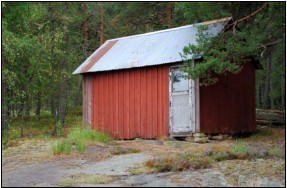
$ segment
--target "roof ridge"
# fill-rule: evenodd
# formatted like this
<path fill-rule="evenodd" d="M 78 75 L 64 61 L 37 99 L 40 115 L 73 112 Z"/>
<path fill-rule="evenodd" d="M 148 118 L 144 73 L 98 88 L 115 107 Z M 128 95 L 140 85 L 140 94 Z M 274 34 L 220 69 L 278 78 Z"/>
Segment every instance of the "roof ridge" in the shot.
<path fill-rule="evenodd" d="M 213 20 L 207 21 L 204 22 L 191 24 L 183 26 L 176 27 L 162 30 L 156 31 L 145 33 L 133 35 L 122 37 L 111 39 L 107 40 L 106 42 L 115 40 L 119 40 L 128 38 L 139 37 L 143 36 L 156 34 L 166 32 L 168 32 L 184 28 L 192 27 L 200 25 L 208 25 L 217 23 L 226 21 L 231 19 L 233 17 L 224 17 L 226 18 L 221 18 Z"/>

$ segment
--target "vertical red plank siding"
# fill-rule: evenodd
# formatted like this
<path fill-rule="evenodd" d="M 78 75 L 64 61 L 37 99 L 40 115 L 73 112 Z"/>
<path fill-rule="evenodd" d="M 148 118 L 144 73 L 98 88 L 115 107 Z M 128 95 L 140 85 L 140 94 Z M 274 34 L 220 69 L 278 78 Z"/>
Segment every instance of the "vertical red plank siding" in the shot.
<path fill-rule="evenodd" d="M 123 128 L 124 138 L 130 138 L 129 134 L 130 132 L 129 116 L 131 112 L 129 108 L 129 102 L 130 98 L 129 94 L 130 92 L 129 81 L 129 77 L 130 71 L 128 71 L 123 74 L 124 78 L 123 84 L 124 88 L 123 94 L 124 108 L 123 110 L 124 114 L 124 119 Z"/>
<path fill-rule="evenodd" d="M 119 106 L 118 104 L 119 110 L 119 117 L 118 122 L 119 120 L 118 128 L 119 138 L 122 139 L 124 138 L 125 129 L 123 128 L 125 128 L 124 121 L 124 109 L 125 111 L 124 106 L 124 87 L 123 87 L 124 85 L 123 80 L 124 82 L 123 77 L 124 73 L 123 72 L 119 72 L 119 79 L 118 83 L 119 91 Z"/>
<path fill-rule="evenodd" d="M 162 78 L 163 80 L 162 74 L 163 76 L 163 71 L 161 70 L 163 70 L 160 66 L 158 69 L 158 85 L 157 90 L 158 98 L 157 102 L 158 100 L 158 114 L 157 118 L 158 122 L 157 128 L 158 132 L 158 137 L 165 136 L 167 136 L 163 134 L 163 107 L 162 102 L 163 98 L 162 100 L 163 93 L 162 95 L 163 91 L 163 85 Z"/>
<path fill-rule="evenodd" d="M 114 133 L 112 136 L 115 138 L 119 138 L 119 89 L 118 85 L 119 77 L 119 73 L 117 72 L 116 71 L 113 75 L 114 90 L 113 93 L 114 94 L 113 97 L 115 99 L 114 104 L 115 102 L 115 108 L 113 109 L 115 113 L 114 119 L 114 123 L 115 127 L 111 132 L 115 132 Z"/>
<path fill-rule="evenodd" d="M 100 132 L 101 131 L 103 131 L 104 115 L 104 111 L 103 113 L 104 107 L 104 101 L 103 103 L 105 93 L 104 92 L 104 77 L 102 73 L 100 76 L 99 74 L 99 88 L 98 92 L 99 96 L 99 119 L 98 124 Z M 97 124 L 96 125 L 97 127 Z"/>
<path fill-rule="evenodd" d="M 157 138 L 159 136 L 157 128 L 158 117 L 157 119 L 158 110 L 157 105 L 158 107 L 157 100 L 157 92 L 158 82 L 157 80 L 158 68 L 154 69 L 153 69 L 151 77 L 152 79 L 152 99 L 151 97 L 152 101 L 152 138 Z"/>
<path fill-rule="evenodd" d="M 129 113 L 129 127 L 130 131 L 129 138 L 133 138 L 135 134 L 135 127 L 136 129 L 135 122 L 135 105 L 134 101 L 135 97 L 134 92 L 135 94 L 135 87 L 134 83 L 135 77 L 135 72 L 134 70 L 130 70 L 129 89 L 130 98 L 129 105 L 129 109 L 131 113 Z"/>
<path fill-rule="evenodd" d="M 169 83 L 169 65 L 159 66 L 105 72 L 94 73 L 92 77 L 93 92 L 92 97 L 92 127 L 97 130 L 107 130 L 116 139 L 132 139 L 137 137 L 146 138 L 157 138 L 163 136 L 168 136 L 169 124 L 169 95 L 168 91 Z"/>
<path fill-rule="evenodd" d="M 86 126 L 88 123 L 88 103 L 87 90 L 88 92 L 87 86 L 89 82 L 88 76 L 84 76 L 86 77 L 83 77 L 83 124 Z"/>
<path fill-rule="evenodd" d="M 236 74 L 221 75 L 217 84 L 210 86 L 204 87 L 200 87 L 200 132 L 211 133 L 225 133 L 248 132 L 254 132 L 256 128 L 255 119 L 255 71 L 253 65 L 250 63 L 246 63 L 240 73 Z"/>
<path fill-rule="evenodd" d="M 141 74 L 140 82 L 141 86 L 141 97 L 140 102 L 141 106 L 140 115 L 141 122 L 140 131 L 140 136 L 146 137 L 147 123 L 147 117 L 146 119 L 147 113 L 147 89 L 146 85 L 147 87 L 146 81 L 147 83 L 147 75 L 146 68 L 144 68 L 140 70 Z"/>
<path fill-rule="evenodd" d="M 152 75 L 152 70 L 151 68 L 147 68 L 147 94 L 146 98 L 147 108 L 146 106 L 147 112 L 147 138 L 152 138 L 152 78 L 150 77 L 152 77 L 151 73 Z"/>
<path fill-rule="evenodd" d="M 135 86 L 134 84 L 135 90 L 134 88 L 135 94 L 134 112 L 135 118 L 135 128 L 136 132 L 135 133 L 135 137 L 140 137 L 141 133 L 141 102 L 141 85 L 140 81 L 141 77 L 141 71 L 137 70 L 135 70 L 134 73 L 134 80 Z"/>

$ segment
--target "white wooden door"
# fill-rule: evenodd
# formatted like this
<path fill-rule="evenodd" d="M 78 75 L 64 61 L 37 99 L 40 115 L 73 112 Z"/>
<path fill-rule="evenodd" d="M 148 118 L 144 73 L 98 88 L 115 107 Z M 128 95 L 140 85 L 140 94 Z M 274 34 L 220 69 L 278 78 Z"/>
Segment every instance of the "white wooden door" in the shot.
<path fill-rule="evenodd" d="M 170 135 L 185 135 L 195 131 L 195 103 L 194 98 L 195 100 L 194 89 L 194 81 L 189 79 L 185 77 L 186 73 L 182 72 L 178 67 L 173 67 L 175 68 L 171 68 L 170 75 Z"/>

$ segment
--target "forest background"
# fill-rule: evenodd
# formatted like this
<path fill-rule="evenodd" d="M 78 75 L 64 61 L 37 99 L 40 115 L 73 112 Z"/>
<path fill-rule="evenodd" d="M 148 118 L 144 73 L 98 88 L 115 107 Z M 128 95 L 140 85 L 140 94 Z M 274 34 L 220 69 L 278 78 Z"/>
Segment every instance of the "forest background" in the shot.
<path fill-rule="evenodd" d="M 1 119 L 2 134 L 8 132 L 10 123 L 13 119 L 18 118 L 23 122 L 33 116 L 39 119 L 44 114 L 51 114 L 55 128 L 62 127 L 68 110 L 82 105 L 82 77 L 78 75 L 72 75 L 73 71 L 93 52 L 106 40 L 131 35 L 149 32 L 231 16 L 234 21 L 229 30 L 229 35 L 223 35 L 230 41 L 224 44 L 219 43 L 218 47 L 227 49 L 224 55 L 221 51 L 214 55 L 220 57 L 235 57 L 252 55 L 259 60 L 263 68 L 256 71 L 256 108 L 285 110 L 286 102 L 286 44 L 286 2 L 1 2 L 2 14 L 2 30 L 1 91 L 2 96 L 1 105 Z M 229 70 L 228 59 L 222 58 L 224 72 Z M 204 69 L 198 77 L 207 73 Z M 211 62 L 211 66 L 206 66 L 211 69 L 215 62 Z"/>

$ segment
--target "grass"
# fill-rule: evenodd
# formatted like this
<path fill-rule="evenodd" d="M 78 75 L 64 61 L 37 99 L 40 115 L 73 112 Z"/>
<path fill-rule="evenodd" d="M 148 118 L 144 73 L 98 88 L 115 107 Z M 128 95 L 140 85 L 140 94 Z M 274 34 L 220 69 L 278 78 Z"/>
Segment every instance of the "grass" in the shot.
<path fill-rule="evenodd" d="M 59 141 L 52 145 L 52 148 L 54 155 L 65 154 L 70 154 L 72 149 L 71 143 L 70 143 L 66 140 L 62 140 L 60 141 Z"/>
<path fill-rule="evenodd" d="M 85 152 L 87 146 L 86 143 L 80 142 L 79 141 L 76 145 L 76 148 L 78 152 L 83 153 Z"/>
<path fill-rule="evenodd" d="M 139 153 L 140 151 L 139 149 L 133 148 L 125 148 L 118 146 L 116 146 L 111 152 L 111 154 L 116 155 L 126 154 L 131 153 Z"/>
<path fill-rule="evenodd" d="M 72 145 L 76 145 L 76 150 L 80 153 L 84 153 L 89 143 L 94 142 L 109 143 L 107 142 L 111 141 L 111 137 L 110 135 L 106 133 L 98 132 L 88 129 L 87 129 L 76 128 L 71 131 L 68 134 L 67 138 L 64 139 L 55 143 L 52 147 L 53 152 L 55 155 L 64 154 L 70 154 L 72 149 Z"/>
<path fill-rule="evenodd" d="M 248 154 L 248 149 L 247 144 L 243 142 L 240 142 L 234 146 L 230 149 L 230 153 L 235 155 L 239 155 L 244 154 L 244 155 Z"/>
<path fill-rule="evenodd" d="M 62 129 L 57 129 L 59 134 L 58 136 L 59 138 L 68 137 L 60 141 L 55 142 L 52 146 L 53 153 L 57 155 L 62 153 L 67 154 L 71 152 L 72 144 L 75 144 L 78 152 L 84 153 L 88 144 L 92 142 L 107 143 L 111 141 L 111 137 L 108 133 L 97 132 L 87 129 L 82 129 L 82 107 L 74 107 L 69 109 L 65 120 L 65 125 Z M 8 147 L 17 145 L 18 141 L 24 138 L 51 138 L 54 136 L 55 120 L 49 111 L 43 111 L 38 119 L 35 115 L 24 119 L 23 137 L 21 137 L 20 126 L 21 122 L 21 118 L 12 118 L 9 122 L 9 129 L 6 133 L 2 134 L 2 148 L 6 148 Z"/>
<path fill-rule="evenodd" d="M 210 167 L 214 163 L 226 160 L 239 159 L 245 159 L 249 157 L 249 151 L 247 146 L 244 142 L 240 142 L 232 147 L 226 150 L 215 148 L 215 150 L 209 148 L 206 150 L 195 154 L 187 153 L 169 156 L 165 156 L 159 157 L 155 159 L 149 160 L 144 163 L 144 167 L 138 167 L 138 169 L 131 169 L 135 173 L 139 173 L 140 171 L 149 173 L 158 172 L 180 171 L 191 170 L 205 169 Z M 149 168 L 151 170 L 145 170 Z"/>
<path fill-rule="evenodd" d="M 9 129 L 6 133 L 2 134 L 2 148 L 6 148 L 15 145 L 10 143 L 15 143 L 19 140 L 23 138 L 48 138 L 52 136 L 54 127 L 55 125 L 55 120 L 53 116 L 51 115 L 50 111 L 47 111 L 43 110 L 40 115 L 39 119 L 34 115 L 24 119 L 23 132 L 23 137 L 21 137 L 20 130 L 21 118 L 15 117 L 10 118 L 9 123 L 8 121 Z M 70 109 L 69 108 L 65 121 L 66 126 L 64 128 L 68 128 L 73 127 L 73 128 L 82 126 L 82 107 L 74 107 Z"/>
<path fill-rule="evenodd" d="M 72 145 L 76 145 L 76 150 L 80 153 L 84 153 L 87 147 L 87 145 L 93 142 L 107 143 L 111 141 L 111 137 L 110 135 L 106 133 L 98 132 L 88 129 L 80 128 L 76 128 L 71 131 L 68 134 L 67 138 L 59 142 L 58 142 L 52 146 L 53 152 L 55 155 L 62 154 L 70 154 L 71 152 Z"/>
<path fill-rule="evenodd" d="M 110 183 L 118 179 L 117 177 L 113 176 L 104 175 L 100 175 L 82 174 L 78 174 L 73 176 L 72 175 L 72 179 L 64 179 L 57 182 L 56 184 L 60 186 L 66 187 L 77 186 L 80 184 L 85 184 L 83 183 L 90 184 L 105 184 Z"/>
<path fill-rule="evenodd" d="M 71 131 L 68 135 L 68 138 L 72 140 L 77 143 L 80 142 L 94 142 L 107 143 L 111 141 L 112 140 L 111 136 L 107 133 L 103 132 L 97 132 L 89 129 L 75 128 L 75 129 Z"/>
<path fill-rule="evenodd" d="M 273 156 L 278 157 L 284 159 L 285 159 L 285 153 L 284 149 L 281 149 L 277 147 L 273 148 L 272 148 L 267 151 L 267 155 L 269 156 Z"/>
<path fill-rule="evenodd" d="M 153 169 L 152 172 L 167 172 L 172 171 L 177 172 L 175 171 L 193 170 L 202 169 L 210 167 L 213 162 L 212 158 L 208 157 L 204 157 L 200 155 L 194 155 L 187 153 L 188 154 L 183 154 L 175 156 L 160 157 L 158 158 L 149 160 L 144 163 L 144 167 L 148 168 Z"/>

